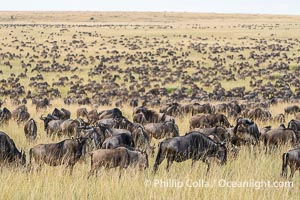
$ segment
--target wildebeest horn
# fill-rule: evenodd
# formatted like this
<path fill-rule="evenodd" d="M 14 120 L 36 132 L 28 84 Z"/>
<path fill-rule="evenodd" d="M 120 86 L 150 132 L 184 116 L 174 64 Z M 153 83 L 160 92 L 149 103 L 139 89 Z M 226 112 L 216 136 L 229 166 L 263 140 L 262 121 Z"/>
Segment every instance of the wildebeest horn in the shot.
<path fill-rule="evenodd" d="M 45 116 L 44 118 L 42 114 L 40 117 L 41 120 L 44 120 L 45 118 Z"/>

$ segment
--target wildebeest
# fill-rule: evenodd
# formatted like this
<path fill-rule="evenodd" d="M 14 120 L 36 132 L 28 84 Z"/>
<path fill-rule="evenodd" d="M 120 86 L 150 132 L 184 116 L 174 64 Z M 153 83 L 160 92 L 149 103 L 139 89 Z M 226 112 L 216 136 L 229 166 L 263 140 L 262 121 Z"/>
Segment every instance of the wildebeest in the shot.
<path fill-rule="evenodd" d="M 39 100 L 36 102 L 36 111 L 39 111 L 41 109 L 46 109 L 50 104 L 50 100 L 47 98 L 43 98 L 45 99 Z"/>
<path fill-rule="evenodd" d="M 78 127 L 84 127 L 88 125 L 89 124 L 85 122 L 80 118 L 76 118 L 78 119 L 70 119 L 57 121 L 57 123 L 60 123 L 59 128 L 58 127 L 57 132 L 59 132 L 59 134 L 58 136 L 62 135 L 66 135 L 70 137 L 73 136 L 78 136 Z M 49 126 L 51 126 L 51 122 L 50 121 Z"/>
<path fill-rule="evenodd" d="M 148 108 L 141 106 L 143 107 L 136 107 L 134 110 L 134 115 L 133 120 L 136 123 L 142 123 L 140 124 L 149 123 L 155 123 L 164 122 L 165 120 L 165 116 L 167 116 L 163 113 L 157 113 L 157 112 L 153 110 L 149 110 Z M 138 115 L 139 117 L 136 116 Z"/>
<path fill-rule="evenodd" d="M 266 147 L 266 148 L 270 146 L 276 146 L 289 143 L 292 145 L 295 145 L 297 140 L 295 133 L 293 130 L 283 127 L 278 127 L 280 128 L 273 129 L 269 131 L 268 130 L 265 134 L 261 135 L 261 139 Z"/>
<path fill-rule="evenodd" d="M 272 117 L 271 113 L 267 110 L 265 110 L 261 108 L 257 108 L 250 110 L 248 113 L 248 117 L 252 120 L 259 120 L 263 121 L 270 120 Z"/>
<path fill-rule="evenodd" d="M 106 110 L 99 112 L 99 119 L 112 118 L 118 117 L 122 117 L 122 111 L 121 113 L 120 109 L 116 108 L 112 108 L 114 109 Z"/>
<path fill-rule="evenodd" d="M 214 140 L 214 141 L 219 142 L 224 142 L 229 143 L 231 139 L 230 133 L 224 128 L 219 126 L 215 126 L 217 127 L 209 128 L 207 128 L 196 130 L 206 135 Z"/>
<path fill-rule="evenodd" d="M 192 116 L 189 121 L 190 126 L 190 130 L 197 128 L 209 128 L 210 126 L 209 122 L 206 116 L 207 115 L 194 115 L 196 116 Z"/>
<path fill-rule="evenodd" d="M 181 111 L 180 107 L 182 106 L 179 103 L 175 102 L 173 103 L 167 104 L 161 107 L 159 111 L 161 113 L 165 113 L 167 115 L 173 116 L 177 116 L 182 114 Z"/>
<path fill-rule="evenodd" d="M 194 103 L 192 109 L 192 116 L 193 116 L 197 114 L 203 113 L 204 114 L 212 114 L 213 112 L 213 107 L 208 103 L 202 105 L 198 103 Z"/>
<path fill-rule="evenodd" d="M 30 113 L 25 110 L 21 110 L 21 111 L 18 115 L 17 123 L 20 124 L 20 123 L 28 121 L 30 117 Z"/>
<path fill-rule="evenodd" d="M 228 128 L 230 127 L 230 124 L 227 118 L 224 114 L 218 113 L 214 114 L 210 114 L 206 116 L 208 120 L 208 122 L 210 126 L 210 127 L 219 126 L 224 126 Z"/>
<path fill-rule="evenodd" d="M 141 152 L 137 151 L 133 151 L 123 147 L 117 147 L 119 148 L 111 149 L 103 149 L 97 150 L 90 152 L 89 153 L 91 157 L 91 169 L 88 176 L 89 177 L 93 175 L 96 170 L 96 176 L 98 173 L 99 167 L 103 167 L 107 169 L 119 167 L 121 169 L 129 167 L 129 166 L 138 167 L 140 170 L 145 169 L 148 167 L 148 157 L 146 153 Z"/>
<path fill-rule="evenodd" d="M 212 139 L 201 133 L 196 131 L 188 132 L 185 136 L 180 136 L 172 138 L 166 139 L 159 143 L 158 147 L 158 151 L 153 170 L 155 174 L 156 170 L 157 172 L 158 167 L 165 158 L 167 158 L 167 165 L 166 170 L 168 171 L 173 161 L 180 162 L 190 159 L 192 159 L 192 167 L 194 162 L 198 160 L 202 160 L 204 162 L 208 165 L 207 172 L 209 171 L 210 165 L 209 158 L 215 157 L 219 160 L 222 165 L 227 161 L 227 148 L 225 147 L 225 143 L 218 143 L 212 140 Z"/>
<path fill-rule="evenodd" d="M 46 131 L 48 127 L 50 121 L 54 120 L 58 120 L 58 118 L 54 116 L 53 116 L 50 114 L 49 114 L 45 117 L 42 115 L 41 114 L 40 118 L 44 123 L 44 130 Z"/>
<path fill-rule="evenodd" d="M 73 168 L 76 163 L 80 158 L 82 155 L 83 151 L 83 147 L 88 138 L 80 137 L 79 137 L 77 138 L 67 139 L 57 143 L 45 144 L 40 144 L 30 149 L 29 154 L 29 167 L 31 167 L 32 161 L 33 160 L 38 164 L 40 168 L 43 163 L 47 164 L 51 166 L 65 165 L 70 168 L 70 174 L 72 174 Z"/>
<path fill-rule="evenodd" d="M 111 135 L 113 136 L 109 137 L 103 142 L 102 147 L 104 149 L 112 149 L 123 146 L 131 149 L 132 147 L 132 150 L 135 146 L 132 136 L 126 133 L 120 133 L 122 134 Z"/>
<path fill-rule="evenodd" d="M 284 111 L 286 115 L 298 113 L 296 112 L 300 112 L 300 107 L 296 105 L 291 105 L 293 106 L 289 106 L 285 108 L 284 107 Z"/>
<path fill-rule="evenodd" d="M 232 142 L 234 145 L 251 144 L 255 145 L 259 144 L 259 140 L 260 134 L 257 124 L 251 120 L 246 118 L 238 118 L 235 126 L 233 130 L 233 134 Z"/>
<path fill-rule="evenodd" d="M 285 118 L 284 114 L 280 113 L 280 114 L 274 116 L 273 119 L 274 122 L 283 123 L 285 123 Z"/>
<path fill-rule="evenodd" d="M 52 116 L 56 116 L 58 119 L 63 120 L 70 119 L 71 113 L 69 110 L 63 109 L 65 108 L 59 109 L 55 108 L 52 113 Z"/>
<path fill-rule="evenodd" d="M 76 112 L 76 114 L 77 118 L 82 117 L 82 118 L 84 117 L 88 118 L 86 119 L 89 120 L 88 116 L 88 112 L 86 108 L 78 108 Z"/>
<path fill-rule="evenodd" d="M 21 150 L 21 151 L 18 150 L 14 142 L 7 134 L 2 131 L 0 131 L 0 165 L 4 164 L 15 165 L 25 165 L 26 163 L 26 157 L 25 152 Z"/>
<path fill-rule="evenodd" d="M 28 139 L 30 141 L 34 141 L 37 137 L 37 127 L 36 122 L 35 120 L 31 118 L 31 119 L 26 122 L 24 126 L 24 131 L 26 139 Z"/>
<path fill-rule="evenodd" d="M 151 142 L 151 138 L 154 137 L 155 139 L 159 139 L 173 137 L 179 136 L 179 131 L 178 127 L 175 123 L 171 122 L 165 122 L 161 123 L 150 123 L 145 125 L 144 128 L 148 135 Z"/>
<path fill-rule="evenodd" d="M 28 109 L 26 105 L 21 105 L 19 106 L 12 111 L 11 114 L 13 119 L 17 121 L 21 112 L 28 111 Z"/>
<path fill-rule="evenodd" d="M 300 141 L 300 121 L 292 119 L 288 124 L 288 127 L 286 127 L 294 131 L 296 135 L 297 139 L 297 143 L 298 142 Z"/>
<path fill-rule="evenodd" d="M 5 107 L 4 107 L 2 111 L 0 113 L 0 125 L 4 124 L 7 125 L 9 121 L 12 117 L 12 115 L 10 111 Z"/>
<path fill-rule="evenodd" d="M 287 177 L 287 166 L 289 166 L 291 171 L 290 178 L 293 178 L 294 174 L 297 171 L 295 170 L 300 170 L 300 148 L 296 148 L 291 150 L 290 149 L 287 153 L 283 153 L 282 158 L 282 171 L 281 176 L 286 177 Z"/>

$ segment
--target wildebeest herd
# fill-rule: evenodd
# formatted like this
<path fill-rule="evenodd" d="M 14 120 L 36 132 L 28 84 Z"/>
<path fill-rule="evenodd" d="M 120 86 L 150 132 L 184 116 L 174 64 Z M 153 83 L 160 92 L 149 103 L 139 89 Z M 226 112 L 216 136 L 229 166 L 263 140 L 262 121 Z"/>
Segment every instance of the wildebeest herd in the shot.
<path fill-rule="evenodd" d="M 300 121 L 293 119 L 288 122 L 287 127 L 281 121 L 289 114 L 296 114 L 299 108 L 297 105 L 286 107 L 282 115 L 283 119 L 272 118 L 268 120 L 278 120 L 279 127 L 266 126 L 260 129 L 255 122 L 256 119 L 261 119 L 266 115 L 257 108 L 247 111 L 240 103 L 235 103 L 208 104 L 195 103 L 184 105 L 177 103 L 167 104 L 160 107 L 158 112 L 143 106 L 133 108 L 133 122 L 125 117 L 119 108 L 114 108 L 98 112 L 96 109 L 89 111 L 85 108 L 78 108 L 76 112 L 77 119 L 70 119 L 71 114 L 70 110 L 54 108 L 53 112 L 39 118 L 44 125 L 44 132 L 48 137 L 59 138 L 63 136 L 68 138 L 57 143 L 39 144 L 29 149 L 27 161 L 27 172 L 31 172 L 35 168 L 39 171 L 44 163 L 52 166 L 65 165 L 72 173 L 74 165 L 81 159 L 85 160 L 89 154 L 91 158 L 91 169 L 89 177 L 98 171 L 100 167 L 111 168 L 119 167 L 121 169 L 133 166 L 143 169 L 148 168 L 148 156 L 154 156 L 155 144 L 151 145 L 153 139 L 161 140 L 157 146 L 157 153 L 153 169 L 154 174 L 166 157 L 167 161 L 167 172 L 173 162 L 182 162 L 191 158 L 193 167 L 195 161 L 200 160 L 208 164 L 207 172 L 209 172 L 211 162 L 215 160 L 220 164 L 226 164 L 228 155 L 234 158 L 238 156 L 239 147 L 246 145 L 256 153 L 256 148 L 263 144 L 266 153 L 271 153 L 280 146 L 286 144 L 296 147 L 300 141 Z M 29 144 L 37 139 L 37 122 L 31 118 L 26 105 L 21 105 L 12 111 L 5 107 L 0 110 L 1 126 L 8 126 L 10 120 L 15 120 L 19 126 L 24 126 L 24 134 Z M 0 144 L 0 158 L 3 165 L 26 166 L 26 155 L 23 150 L 19 151 L 14 142 L 7 133 L 1 131 Z M 300 149 L 296 148 L 282 155 L 282 176 L 287 176 L 287 167 L 289 164 L 291 171 L 290 178 L 300 166 Z M 180 119 L 189 116 L 190 130 L 183 135 L 176 124 L 175 116 Z M 230 124 L 226 114 L 234 112 L 237 114 L 234 124 Z M 231 108 L 225 113 L 219 113 L 220 107 Z M 29 113 L 24 116 L 24 112 Z"/>
<path fill-rule="evenodd" d="M 112 199 L 137 198 L 147 195 L 151 198 L 189 199 L 198 196 L 211 199 L 224 198 L 224 193 L 233 198 L 251 199 L 274 198 L 286 199 L 299 196 L 298 177 L 294 175 L 299 168 L 300 113 L 299 48 L 300 42 L 299 37 L 300 21 L 298 16 L 227 15 L 178 13 L 56 13 L 54 18 L 61 16 L 60 20 L 47 20 L 53 13 L 34 13 L 31 22 L 23 23 L 30 13 L 0 13 L 0 125 L 1 175 L 2 181 L 0 198 L 7 199 L 13 194 L 18 199 L 34 198 L 39 199 L 49 195 L 62 199 L 78 198 L 97 199 L 108 196 Z M 177 188 L 146 187 L 141 183 L 147 180 L 161 180 L 172 178 L 179 180 L 191 180 L 202 179 L 210 183 L 220 179 L 237 181 L 252 180 L 286 181 L 289 175 L 297 186 L 292 189 L 248 190 L 244 188 L 183 188 L 179 193 Z M 63 16 L 72 22 L 65 23 Z M 80 19 L 78 23 L 71 20 Z"/>

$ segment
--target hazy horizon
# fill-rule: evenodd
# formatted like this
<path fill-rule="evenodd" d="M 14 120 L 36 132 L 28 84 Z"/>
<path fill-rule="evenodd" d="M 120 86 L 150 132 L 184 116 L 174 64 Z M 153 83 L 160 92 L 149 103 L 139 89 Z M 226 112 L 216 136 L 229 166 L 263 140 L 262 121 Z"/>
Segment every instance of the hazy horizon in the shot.
<path fill-rule="evenodd" d="M 172 1 L 171 3 L 165 0 L 154 0 L 150 1 L 136 0 L 116 0 L 104 1 L 86 0 L 83 2 L 79 0 L 73 0 L 72 3 L 67 0 L 55 0 L 44 2 L 46 1 L 41 2 L 40 0 L 10 0 L 1 4 L 0 11 L 108 11 L 106 12 L 115 11 L 124 11 L 128 12 L 132 11 L 141 12 L 186 12 L 209 13 L 216 13 L 249 14 L 268 14 L 291 15 L 300 15 L 300 2 L 297 0 L 264 0 L 266 1 L 256 0 L 249 1 L 241 0 L 185 0 L 184 2 L 177 0 Z"/>

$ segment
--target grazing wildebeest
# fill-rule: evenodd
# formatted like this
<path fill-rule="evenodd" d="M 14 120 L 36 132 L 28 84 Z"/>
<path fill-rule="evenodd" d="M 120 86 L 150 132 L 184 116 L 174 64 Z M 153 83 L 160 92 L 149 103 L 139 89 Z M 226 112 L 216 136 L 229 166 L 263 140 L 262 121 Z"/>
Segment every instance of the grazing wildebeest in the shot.
<path fill-rule="evenodd" d="M 215 157 L 219 160 L 222 165 L 227 161 L 227 149 L 224 143 L 218 143 L 212 140 L 212 139 L 201 133 L 196 131 L 191 131 L 193 132 L 188 133 L 184 136 L 180 136 L 172 138 L 166 139 L 159 143 L 158 147 L 158 151 L 153 170 L 155 174 L 156 170 L 157 172 L 158 167 L 165 158 L 167 158 L 167 165 L 166 170 L 168 171 L 173 162 L 174 161 L 178 162 L 182 162 L 189 159 L 192 159 L 192 167 L 194 162 L 198 160 L 202 160 L 204 162 L 208 165 L 207 172 L 209 171 L 210 165 L 209 158 Z"/>
<path fill-rule="evenodd" d="M 21 105 L 19 106 L 11 112 L 12 117 L 14 120 L 18 120 L 19 116 L 21 112 L 26 111 L 28 110 L 26 106 L 27 105 Z"/>
<path fill-rule="evenodd" d="M 256 145 L 259 144 L 259 140 L 260 134 L 257 124 L 252 121 L 252 120 L 245 118 L 238 118 L 235 126 L 233 130 L 234 135 L 233 136 L 232 140 L 233 144 L 237 145 L 246 144 L 252 144 Z"/>
<path fill-rule="evenodd" d="M 208 103 L 202 105 L 198 103 L 194 103 L 192 109 L 192 116 L 193 116 L 197 114 L 203 113 L 204 114 L 211 114 L 213 113 L 213 109 L 211 105 Z"/>
<path fill-rule="evenodd" d="M 61 120 L 65 120 L 70 119 L 71 113 L 70 111 L 63 108 L 59 110 L 60 109 L 55 108 L 52 113 L 52 116 L 56 116 L 57 118 Z"/>
<path fill-rule="evenodd" d="M 138 124 L 134 124 L 134 126 L 131 131 L 132 131 L 132 135 L 135 146 L 135 149 L 142 151 L 145 151 L 149 153 L 149 155 L 154 156 L 154 152 L 155 146 L 151 146 L 150 143 L 149 137 L 142 125 Z"/>
<path fill-rule="evenodd" d="M 4 107 L 2 111 L 1 113 L 0 111 L 0 125 L 5 124 L 6 126 L 9 122 L 9 121 L 12 117 L 12 115 L 10 111 L 5 107 Z"/>
<path fill-rule="evenodd" d="M 288 124 L 288 127 L 286 128 L 292 129 L 295 133 L 297 138 L 297 142 L 299 142 L 300 140 L 300 121 L 292 119 Z"/>
<path fill-rule="evenodd" d="M 82 155 L 83 151 L 83 147 L 88 138 L 80 137 L 77 138 L 67 139 L 57 143 L 45 144 L 40 144 L 30 149 L 29 154 L 30 157 L 29 162 L 29 168 L 31 167 L 32 161 L 33 160 L 38 164 L 40 168 L 43 163 L 47 164 L 51 166 L 65 165 L 70 168 L 70 174 L 72 174 L 73 168 L 76 163 L 80 158 Z"/>
<path fill-rule="evenodd" d="M 300 107 L 296 105 L 291 105 L 293 106 L 289 106 L 285 108 L 284 107 L 284 111 L 286 115 L 298 113 L 296 112 L 300 112 Z"/>
<path fill-rule="evenodd" d="M 135 145 L 132 136 L 126 133 L 123 133 L 119 134 L 113 135 L 110 137 L 106 138 L 102 145 L 102 149 L 112 149 L 123 146 L 131 149 L 135 148 Z"/>
<path fill-rule="evenodd" d="M 214 141 L 219 142 L 224 142 L 229 143 L 231 138 L 230 133 L 223 127 L 218 126 L 211 128 L 207 128 L 196 130 L 206 135 L 214 140 Z"/>
<path fill-rule="evenodd" d="M 248 113 L 248 117 L 252 120 L 257 120 L 266 121 L 272 118 L 271 113 L 267 110 L 265 110 L 261 108 L 257 108 L 250 110 Z"/>
<path fill-rule="evenodd" d="M 35 120 L 31 118 L 31 119 L 26 122 L 24 126 L 24 131 L 26 139 L 28 139 L 30 141 L 34 141 L 36 139 L 37 135 L 37 127 L 36 122 Z"/>
<path fill-rule="evenodd" d="M 167 115 L 173 116 L 177 116 L 182 115 L 181 108 L 180 110 L 181 105 L 179 103 L 175 102 L 173 103 L 167 104 L 161 107 L 159 111 L 161 113 L 165 113 Z"/>
<path fill-rule="evenodd" d="M 295 145 L 297 141 L 297 139 L 294 131 L 290 129 L 282 127 L 279 127 L 279 128 L 271 130 L 262 135 L 261 136 L 261 140 L 263 141 L 267 152 L 267 148 L 273 146 L 271 147 L 276 146 L 289 143 L 292 145 Z"/>
<path fill-rule="evenodd" d="M 165 122 L 161 123 L 150 123 L 145 125 L 144 128 L 148 135 L 151 142 L 151 138 L 153 137 L 156 139 L 160 139 L 164 138 L 175 137 L 179 136 L 179 131 L 178 127 L 175 123 L 171 122 Z"/>
<path fill-rule="evenodd" d="M 101 148 L 105 140 L 106 139 L 113 136 L 123 134 L 128 136 L 123 136 L 128 139 L 128 137 L 132 138 L 131 132 L 127 130 L 123 129 L 116 129 L 110 128 L 102 124 L 98 124 L 97 126 L 93 127 L 79 127 L 79 129 L 82 129 L 85 134 L 85 135 L 89 135 L 90 138 L 92 138 L 94 149 L 98 149 Z M 115 141 L 121 138 L 114 138 Z M 129 141 L 128 144 L 130 144 L 131 145 Z M 130 138 L 129 140 L 131 140 Z M 115 143 L 114 141 L 113 143 Z"/>
<path fill-rule="evenodd" d="M 190 126 L 190 130 L 197 128 L 209 128 L 210 126 L 209 122 L 206 116 L 207 115 L 194 115 L 196 116 L 192 116 L 189 121 Z"/>
<path fill-rule="evenodd" d="M 91 157 L 91 169 L 89 173 L 88 178 L 93 175 L 96 170 L 96 175 L 98 175 L 98 172 L 99 168 L 103 167 L 107 169 L 111 168 L 115 168 L 119 167 L 121 169 L 125 168 L 125 169 L 129 167 L 129 166 L 138 167 L 140 170 L 145 169 L 148 167 L 148 157 L 146 153 L 137 151 L 133 151 L 123 147 L 117 147 L 119 148 L 111 149 L 103 149 L 97 150 L 90 152 L 89 153 Z"/>
<path fill-rule="evenodd" d="M 164 122 L 165 120 L 165 114 L 163 113 L 157 113 L 156 111 L 147 109 L 148 108 L 141 106 L 143 107 L 138 107 L 134 109 L 134 116 L 133 121 L 136 123 L 142 123 L 140 124 L 149 123 L 155 123 Z M 138 117 L 135 115 L 140 114 Z"/>
<path fill-rule="evenodd" d="M 147 122 L 147 121 L 143 113 L 136 113 L 138 114 L 134 114 L 133 118 L 133 122 L 142 124 L 146 124 Z"/>
<path fill-rule="evenodd" d="M 89 120 L 88 116 L 88 112 L 86 108 L 78 108 L 76 112 L 76 114 L 77 118 L 82 117 L 82 118 L 84 117 L 88 118 L 86 119 Z"/>
<path fill-rule="evenodd" d="M 1 131 L 0 132 L 0 165 L 4 164 L 13 165 L 25 165 L 26 163 L 26 157 L 25 152 L 21 150 L 21 151 L 18 150 L 13 140 L 5 133 Z"/>
<path fill-rule="evenodd" d="M 134 141 L 135 147 L 135 149 L 142 151 L 146 151 L 150 154 L 148 155 L 153 155 L 155 147 L 150 146 L 149 136 L 148 135 L 143 126 L 140 124 L 130 122 L 127 118 L 123 117 L 118 117 L 112 120 L 115 121 L 115 128 L 121 129 L 125 129 L 129 131 L 130 131 Z M 105 126 L 109 128 L 111 127 L 107 126 Z"/>
<path fill-rule="evenodd" d="M 106 118 L 108 119 L 103 119 L 99 120 L 94 124 L 99 125 L 103 125 L 108 128 L 120 128 L 115 125 L 117 125 L 117 121 L 115 119 L 111 118 Z"/>
<path fill-rule="evenodd" d="M 43 98 L 45 99 L 39 100 L 36 102 L 36 111 L 39 111 L 41 109 L 46 109 L 50 104 L 50 100 L 47 98 Z"/>
<path fill-rule="evenodd" d="M 21 110 L 21 111 L 18 115 L 17 123 L 20 124 L 20 123 L 28 121 L 30 117 L 30 113 L 24 110 Z"/>
<path fill-rule="evenodd" d="M 282 158 L 282 171 L 281 176 L 286 177 L 287 177 L 287 166 L 289 165 L 291 171 L 290 178 L 293 178 L 294 174 L 297 171 L 295 170 L 300 170 L 300 148 L 296 148 L 296 149 L 289 150 L 287 153 L 283 153 Z"/>
<path fill-rule="evenodd" d="M 281 113 L 273 117 L 273 121 L 276 122 L 281 123 L 285 123 L 285 118 L 284 114 Z"/>
<path fill-rule="evenodd" d="M 210 114 L 206 116 L 208 120 L 208 122 L 210 126 L 210 127 L 219 126 L 224 126 L 228 128 L 230 127 L 230 124 L 227 118 L 224 114 L 218 113 L 216 114 Z"/>
<path fill-rule="evenodd" d="M 99 119 L 99 115 L 96 109 L 89 111 L 87 116 L 88 120 L 89 123 L 92 124 L 96 123 Z"/>
<path fill-rule="evenodd" d="M 111 118 L 122 117 L 122 113 L 119 108 L 113 108 L 113 109 L 101 111 L 99 114 L 99 119 Z"/>
<path fill-rule="evenodd" d="M 58 130 L 62 132 L 61 133 L 62 135 L 66 135 L 70 137 L 73 136 L 78 136 L 79 132 L 78 126 L 79 127 L 84 127 L 88 125 L 88 123 L 83 121 L 81 118 L 80 118 L 73 120 L 74 119 L 61 120 L 60 127 Z M 51 124 L 50 122 L 49 125 Z"/>

